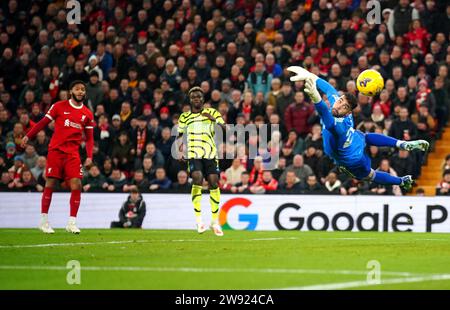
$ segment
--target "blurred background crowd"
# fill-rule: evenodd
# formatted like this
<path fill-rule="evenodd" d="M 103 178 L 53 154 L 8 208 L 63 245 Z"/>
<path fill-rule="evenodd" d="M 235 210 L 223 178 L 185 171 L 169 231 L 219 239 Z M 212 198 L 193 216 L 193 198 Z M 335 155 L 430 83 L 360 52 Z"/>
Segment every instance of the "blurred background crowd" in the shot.
<path fill-rule="evenodd" d="M 0 191 L 41 191 L 45 182 L 46 153 L 53 126 L 40 132 L 34 142 L 24 149 L 20 147 L 22 137 L 46 112 L 55 101 L 68 99 L 68 84 L 77 78 L 87 83 L 87 103 L 96 117 L 94 159 L 95 165 L 85 172 L 83 187 L 84 192 L 130 192 L 134 187 L 143 192 L 189 192 L 190 186 L 186 165 L 170 156 L 174 137 L 171 133 L 181 113 L 190 109 L 187 91 L 194 86 L 201 86 L 206 96 L 206 105 L 218 109 L 227 124 L 278 124 L 279 131 L 271 132 L 269 148 L 260 152 L 280 155 L 275 171 L 266 169 L 264 153 L 255 158 L 248 158 L 248 145 L 258 145 L 258 137 L 250 137 L 245 145 L 236 145 L 231 141 L 224 141 L 217 147 L 221 154 L 235 154 L 236 159 L 220 160 L 220 185 L 223 192 L 244 193 L 286 193 L 403 195 L 398 187 L 384 186 L 352 179 L 340 172 L 323 152 L 320 121 L 300 82 L 291 83 L 286 69 L 290 65 L 300 65 L 326 79 L 340 91 L 349 91 L 358 96 L 359 105 L 354 112 L 355 127 L 364 132 L 378 132 L 403 140 L 424 139 L 432 142 L 440 138 L 448 120 L 450 83 L 448 71 L 450 64 L 450 6 L 447 1 L 421 0 L 380 1 L 380 24 L 368 24 L 367 0 L 278 0 L 274 1 L 248 0 L 103 0 L 81 1 L 81 24 L 69 24 L 66 19 L 65 1 L 29 0 L 3 0 L 0 7 Z M 399 175 L 420 176 L 422 163 L 426 161 L 423 154 L 371 146 L 368 150 L 373 168 Z M 378 97 L 370 98 L 358 94 L 354 80 L 366 68 L 375 68 L 385 77 L 385 88 Z M 450 157 L 447 156 L 442 179 L 436 190 L 438 194 L 447 195 L 450 182 Z"/>

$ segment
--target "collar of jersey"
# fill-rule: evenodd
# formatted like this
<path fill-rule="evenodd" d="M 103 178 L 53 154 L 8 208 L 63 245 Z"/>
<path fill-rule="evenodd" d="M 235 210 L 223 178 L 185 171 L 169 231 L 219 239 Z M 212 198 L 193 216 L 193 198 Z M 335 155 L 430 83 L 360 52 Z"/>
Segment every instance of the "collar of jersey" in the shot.
<path fill-rule="evenodd" d="M 69 103 L 73 108 L 77 109 L 81 109 L 83 106 L 83 104 L 80 106 L 79 107 L 73 104 L 71 99 L 69 99 Z"/>

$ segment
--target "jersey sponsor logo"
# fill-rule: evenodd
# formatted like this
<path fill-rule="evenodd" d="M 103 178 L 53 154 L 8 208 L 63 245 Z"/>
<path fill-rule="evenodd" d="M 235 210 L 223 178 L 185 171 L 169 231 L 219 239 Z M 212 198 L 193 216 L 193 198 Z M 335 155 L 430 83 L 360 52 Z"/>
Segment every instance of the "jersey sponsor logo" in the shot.
<path fill-rule="evenodd" d="M 66 119 L 64 123 L 64 126 L 67 127 L 72 127 L 78 129 L 82 129 L 82 126 L 80 124 L 72 122 L 68 119 Z"/>
<path fill-rule="evenodd" d="M 64 112 L 65 116 L 66 115 L 70 114 L 70 112 Z"/>

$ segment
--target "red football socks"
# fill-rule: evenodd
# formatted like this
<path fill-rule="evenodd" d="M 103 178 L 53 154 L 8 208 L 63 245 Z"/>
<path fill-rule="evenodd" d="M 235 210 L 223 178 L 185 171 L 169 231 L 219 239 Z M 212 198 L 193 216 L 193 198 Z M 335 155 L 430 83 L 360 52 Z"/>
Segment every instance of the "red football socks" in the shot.
<path fill-rule="evenodd" d="M 70 200 L 70 216 L 72 217 L 76 217 L 77 215 L 80 204 L 81 192 L 80 190 L 72 190 Z"/>
<path fill-rule="evenodd" d="M 53 189 L 49 187 L 45 187 L 43 193 L 41 203 L 41 213 L 48 214 L 48 211 L 50 207 L 52 197 Z"/>

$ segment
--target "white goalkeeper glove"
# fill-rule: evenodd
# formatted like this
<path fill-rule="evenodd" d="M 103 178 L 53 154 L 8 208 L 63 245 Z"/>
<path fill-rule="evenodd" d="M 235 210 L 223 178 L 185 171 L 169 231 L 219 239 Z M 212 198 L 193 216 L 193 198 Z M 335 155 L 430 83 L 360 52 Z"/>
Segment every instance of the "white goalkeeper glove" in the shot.
<path fill-rule="evenodd" d="M 318 78 L 318 76 L 299 66 L 291 66 L 287 68 L 287 70 L 297 75 L 290 77 L 290 81 L 294 82 L 299 81 L 303 81 L 309 78 L 310 79 L 312 79 L 314 83 L 315 83 Z"/>
<path fill-rule="evenodd" d="M 305 88 L 304 90 L 308 95 L 314 104 L 319 103 L 322 99 L 320 94 L 316 87 L 315 82 L 311 78 L 307 78 L 305 84 Z"/>

